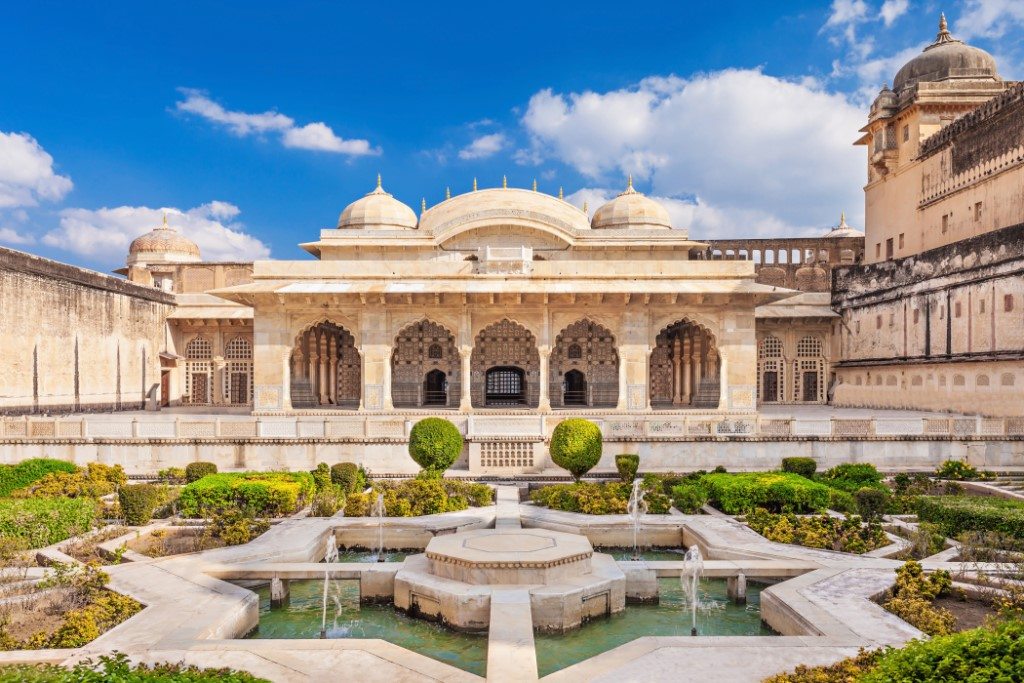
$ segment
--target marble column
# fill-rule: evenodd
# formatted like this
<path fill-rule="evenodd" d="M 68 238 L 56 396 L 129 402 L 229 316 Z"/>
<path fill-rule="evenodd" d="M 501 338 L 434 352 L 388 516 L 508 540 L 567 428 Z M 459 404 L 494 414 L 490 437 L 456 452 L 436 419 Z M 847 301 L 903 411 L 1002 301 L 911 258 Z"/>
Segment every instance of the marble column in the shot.
<path fill-rule="evenodd" d="M 693 368 L 693 396 L 697 395 L 700 390 L 700 383 L 702 378 L 703 362 L 703 340 L 701 335 L 694 336 L 694 346 L 693 353 L 694 357 Z"/>
<path fill-rule="evenodd" d="M 682 344 L 678 334 L 674 337 L 673 348 L 673 404 L 679 406 L 682 401 Z"/>
<path fill-rule="evenodd" d="M 691 390 L 693 353 L 692 342 L 688 335 L 683 342 L 683 355 L 681 362 L 683 373 L 682 383 L 683 393 L 681 399 L 682 404 L 687 405 L 690 403 L 692 394 Z"/>
<path fill-rule="evenodd" d="M 542 412 L 551 412 L 549 381 L 549 362 L 551 351 L 551 346 L 538 346 L 539 360 L 539 394 L 538 409 Z"/>
<path fill-rule="evenodd" d="M 460 380 L 461 392 L 459 408 L 461 412 L 468 412 L 472 410 L 471 361 L 473 347 L 469 346 L 461 346 L 459 350 L 461 365 L 461 371 Z"/>
<path fill-rule="evenodd" d="M 332 335 L 329 341 L 329 345 L 328 352 L 329 356 L 328 379 L 327 395 L 329 400 L 332 404 L 337 405 L 338 403 L 337 387 L 338 383 L 338 339 L 336 335 Z"/>
<path fill-rule="evenodd" d="M 318 347 L 319 355 L 318 394 L 320 405 L 327 405 L 329 402 L 328 389 L 328 377 L 327 373 L 328 367 L 328 344 L 327 335 L 325 334 L 320 336 Z"/>

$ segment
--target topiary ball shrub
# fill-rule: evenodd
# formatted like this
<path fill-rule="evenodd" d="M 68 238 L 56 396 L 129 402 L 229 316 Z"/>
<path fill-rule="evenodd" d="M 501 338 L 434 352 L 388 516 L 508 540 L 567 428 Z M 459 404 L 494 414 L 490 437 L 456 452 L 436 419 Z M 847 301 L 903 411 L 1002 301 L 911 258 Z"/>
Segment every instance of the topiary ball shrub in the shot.
<path fill-rule="evenodd" d="M 673 504 L 676 509 L 685 514 L 698 514 L 701 510 L 708 500 L 708 493 L 699 483 L 693 482 L 686 482 L 673 487 L 671 491 Z"/>
<path fill-rule="evenodd" d="M 793 473 L 803 476 L 809 479 L 813 478 L 816 470 L 816 462 L 813 458 L 807 457 L 788 457 L 782 459 L 782 471 Z"/>
<path fill-rule="evenodd" d="M 551 459 L 558 466 L 569 471 L 576 482 L 599 462 L 602 454 L 602 435 L 598 426 L 593 422 L 579 418 L 571 418 L 563 421 L 556 426 L 551 439 L 550 450 Z"/>
<path fill-rule="evenodd" d="M 884 513 L 888 505 L 889 495 L 879 489 L 871 487 L 862 487 L 856 491 L 853 495 L 856 505 L 857 511 L 864 520 L 870 522 L 879 519 Z"/>
<path fill-rule="evenodd" d="M 413 460 L 428 473 L 440 475 L 454 463 L 462 452 L 463 439 L 456 426 L 449 421 L 441 418 L 427 418 L 416 423 L 411 430 L 408 449 Z"/>
<path fill-rule="evenodd" d="M 165 495 L 164 487 L 150 484 L 138 484 L 120 488 L 118 494 L 123 517 L 127 526 L 142 526 L 150 523 L 154 511 L 161 502 Z"/>
<path fill-rule="evenodd" d="M 331 468 L 331 479 L 334 484 L 342 488 L 345 493 L 355 493 L 363 490 L 366 485 L 366 474 L 354 463 L 348 462 L 336 463 Z"/>
<path fill-rule="evenodd" d="M 620 454 L 615 456 L 615 463 L 620 479 L 624 483 L 632 483 L 636 477 L 639 467 L 639 454 Z"/>
<path fill-rule="evenodd" d="M 191 483 L 197 481 L 207 475 L 214 474 L 218 472 L 217 466 L 213 463 L 200 461 L 188 464 L 185 469 L 185 475 L 186 483 Z"/>

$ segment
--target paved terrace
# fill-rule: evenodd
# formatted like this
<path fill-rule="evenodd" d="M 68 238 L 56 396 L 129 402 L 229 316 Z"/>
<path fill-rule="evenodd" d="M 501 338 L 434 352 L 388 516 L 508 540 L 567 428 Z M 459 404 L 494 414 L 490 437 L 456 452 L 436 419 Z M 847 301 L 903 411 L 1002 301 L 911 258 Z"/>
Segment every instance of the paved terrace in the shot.
<path fill-rule="evenodd" d="M 338 578 L 359 579 L 364 597 L 388 597 L 401 563 L 320 563 L 330 534 L 366 533 L 369 520 L 336 518 L 285 519 L 251 544 L 162 559 L 143 559 L 109 567 L 112 588 L 139 599 L 147 607 L 139 614 L 80 649 L 1 653 L 0 661 L 45 661 L 69 663 L 115 650 L 145 662 L 182 661 L 200 666 L 241 668 L 278 682 L 331 680 L 340 671 L 358 671 L 361 681 L 480 681 L 477 676 L 380 640 L 348 639 L 308 640 L 242 640 L 258 623 L 257 595 L 226 580 L 322 579 L 325 571 Z M 881 557 L 861 557 L 770 542 L 730 518 L 718 516 L 650 515 L 644 527 L 645 539 L 701 545 L 707 576 L 765 578 L 780 581 L 761 593 L 762 616 L 782 635 L 771 637 L 643 637 L 546 677 L 544 681 L 758 681 L 770 674 L 804 664 L 828 663 L 855 654 L 860 647 L 898 646 L 922 634 L 871 601 L 891 586 L 899 562 Z M 632 533 L 627 516 L 594 517 L 547 510 L 519 502 L 516 488 L 499 486 L 497 506 L 420 518 L 386 518 L 386 538 L 424 538 L 482 528 L 542 528 L 586 534 L 595 544 L 620 544 Z M 491 600 L 488 660 L 488 681 L 536 681 L 529 586 L 496 590 Z M 681 562 L 620 562 L 630 582 L 678 576 Z M 928 568 L 960 568 L 943 557 L 925 563 Z"/>

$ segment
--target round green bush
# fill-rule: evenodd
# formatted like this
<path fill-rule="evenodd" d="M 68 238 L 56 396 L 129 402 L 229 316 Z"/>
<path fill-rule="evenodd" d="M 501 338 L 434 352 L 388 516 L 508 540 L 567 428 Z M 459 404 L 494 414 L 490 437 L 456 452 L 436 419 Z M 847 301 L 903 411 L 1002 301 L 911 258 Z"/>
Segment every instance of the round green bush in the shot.
<path fill-rule="evenodd" d="M 803 476 L 809 479 L 812 478 L 816 470 L 816 462 L 813 458 L 807 457 L 788 457 L 782 459 L 782 471 L 793 473 Z"/>
<path fill-rule="evenodd" d="M 884 513 L 888 505 L 889 495 L 883 491 L 873 487 L 862 487 L 853 494 L 858 512 L 865 521 L 874 521 L 880 518 Z"/>
<path fill-rule="evenodd" d="M 142 526 L 147 524 L 151 521 L 154 511 L 166 494 L 164 487 L 151 484 L 138 484 L 119 488 L 118 495 L 123 517 L 127 526 Z"/>
<path fill-rule="evenodd" d="M 355 493 L 360 491 L 366 486 L 365 475 L 355 463 L 348 462 L 336 463 L 331 468 L 331 481 L 336 485 L 342 488 L 345 493 Z"/>
<path fill-rule="evenodd" d="M 186 483 L 191 483 L 211 474 L 215 474 L 219 471 L 214 463 L 199 461 L 188 464 L 185 469 L 185 475 Z"/>
<path fill-rule="evenodd" d="M 551 439 L 550 450 L 551 459 L 558 466 L 569 471 L 576 481 L 599 463 L 602 453 L 602 436 L 599 428 L 593 421 L 577 418 L 571 418 L 563 421 L 556 426 Z"/>
<path fill-rule="evenodd" d="M 700 484 L 696 483 L 687 482 L 678 485 L 672 488 L 672 499 L 674 507 L 681 512 L 685 514 L 695 514 L 699 513 L 708 500 L 708 496 L 707 492 Z"/>
<path fill-rule="evenodd" d="M 615 464 L 621 481 L 625 483 L 632 483 L 636 477 L 639 467 L 639 454 L 620 454 L 615 456 Z"/>
<path fill-rule="evenodd" d="M 463 438 L 454 424 L 442 418 L 427 418 L 416 423 L 411 430 L 408 449 L 411 457 L 422 468 L 430 473 L 441 474 L 454 463 L 462 452 Z"/>

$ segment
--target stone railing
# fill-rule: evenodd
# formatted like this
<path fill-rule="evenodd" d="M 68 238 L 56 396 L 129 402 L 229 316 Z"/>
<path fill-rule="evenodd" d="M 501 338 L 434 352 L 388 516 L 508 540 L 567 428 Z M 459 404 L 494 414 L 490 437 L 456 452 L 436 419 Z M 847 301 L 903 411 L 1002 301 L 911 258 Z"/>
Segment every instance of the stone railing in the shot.
<path fill-rule="evenodd" d="M 651 441 L 749 438 L 763 440 L 784 439 L 834 439 L 838 440 L 928 438 L 947 439 L 1004 437 L 1011 438 L 1024 437 L 1024 418 L 944 417 L 809 418 L 706 412 L 633 414 L 565 411 L 545 414 L 526 415 L 510 413 L 469 415 L 454 413 L 446 415 L 470 441 L 520 440 L 539 441 L 548 439 L 560 420 L 582 415 L 598 423 L 608 441 Z M 153 415 L 117 415 L 58 417 L 27 416 L 0 418 L 0 442 L 125 442 L 210 440 L 232 442 L 257 442 L 265 440 L 405 441 L 413 424 L 427 414 L 399 414 L 271 416 Z"/>
<path fill-rule="evenodd" d="M 919 207 L 923 207 L 977 182 L 1007 170 L 1024 164 L 1024 144 L 999 156 L 984 162 L 958 174 L 929 184 L 923 191 Z"/>

